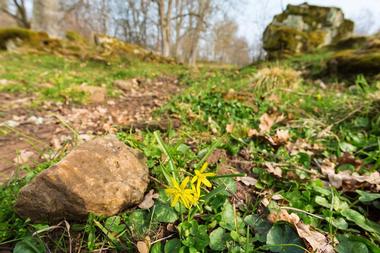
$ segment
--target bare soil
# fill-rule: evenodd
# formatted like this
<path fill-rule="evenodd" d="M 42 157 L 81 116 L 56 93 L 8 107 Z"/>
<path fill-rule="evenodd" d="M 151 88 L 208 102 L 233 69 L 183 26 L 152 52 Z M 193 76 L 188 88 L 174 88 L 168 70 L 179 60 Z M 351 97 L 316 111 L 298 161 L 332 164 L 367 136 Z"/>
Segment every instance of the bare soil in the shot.
<path fill-rule="evenodd" d="M 48 101 L 36 108 L 30 106 L 35 97 L 8 93 L 0 93 L 0 183 L 6 183 L 10 178 L 24 175 L 24 166 L 32 167 L 46 159 L 51 159 L 62 151 L 66 151 L 79 142 L 88 140 L 97 135 L 116 132 L 117 127 L 123 127 L 145 123 L 153 122 L 152 112 L 163 104 L 171 97 L 181 91 L 177 79 L 170 77 L 160 77 L 153 80 L 139 80 L 137 88 L 132 91 L 124 92 L 119 98 L 107 98 L 104 102 L 96 104 L 78 105 L 57 103 Z"/>

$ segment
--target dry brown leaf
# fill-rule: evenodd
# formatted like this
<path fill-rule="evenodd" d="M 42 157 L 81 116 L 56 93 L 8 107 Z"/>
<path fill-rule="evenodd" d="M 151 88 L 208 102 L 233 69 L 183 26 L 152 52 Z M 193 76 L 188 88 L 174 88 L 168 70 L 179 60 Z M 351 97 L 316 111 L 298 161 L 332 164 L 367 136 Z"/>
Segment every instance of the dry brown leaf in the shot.
<path fill-rule="evenodd" d="M 269 115 L 266 113 L 264 113 L 260 118 L 259 130 L 260 134 L 263 134 L 269 132 L 273 125 L 283 120 L 284 120 L 285 117 L 283 115 L 279 115 L 275 114 Z"/>
<path fill-rule="evenodd" d="M 249 129 L 248 132 L 248 137 L 259 136 L 260 135 L 258 131 L 255 129 Z"/>
<path fill-rule="evenodd" d="M 311 248 L 312 252 L 321 253 L 335 253 L 333 246 L 326 235 L 312 229 L 310 225 L 304 224 L 300 219 L 297 214 L 293 213 L 289 214 L 284 208 L 278 213 L 271 213 L 267 218 L 273 223 L 280 221 L 285 221 L 290 223 L 294 225 L 299 236 L 306 241 Z"/>
<path fill-rule="evenodd" d="M 278 177 L 282 177 L 282 172 L 281 168 L 280 168 L 274 163 L 269 162 L 265 162 L 264 164 L 266 167 L 268 172 Z"/>
<path fill-rule="evenodd" d="M 342 188 L 345 190 L 353 190 L 357 189 L 361 187 L 364 182 L 373 186 L 377 189 L 380 189 L 380 173 L 376 171 L 368 175 L 360 175 L 356 172 L 344 171 L 337 173 L 335 171 L 336 164 L 329 159 L 324 159 L 321 164 L 320 167 L 322 174 L 327 176 L 331 185 L 338 189 Z"/>
<path fill-rule="evenodd" d="M 34 154 L 34 152 L 25 150 L 21 150 L 20 152 L 14 160 L 14 162 L 18 165 L 24 164 L 28 162 L 32 157 Z"/>
<path fill-rule="evenodd" d="M 285 130 L 277 129 L 276 133 L 274 138 L 275 138 L 276 143 L 279 144 L 287 143 L 290 138 L 289 130 Z"/>
<path fill-rule="evenodd" d="M 344 190 L 354 190 L 360 188 L 362 183 L 366 183 L 376 187 L 375 188 L 378 190 L 380 189 L 380 173 L 376 171 L 371 174 L 367 175 L 360 175 L 356 172 L 352 173 L 351 171 L 344 171 L 337 173 L 338 174 L 332 173 L 328 174 L 328 178 L 331 185 L 338 189 L 342 187 L 343 187 Z"/>
<path fill-rule="evenodd" d="M 256 179 L 252 177 L 246 176 L 244 177 L 238 177 L 237 180 L 238 181 L 243 183 L 244 185 L 249 186 L 255 186 L 257 183 L 258 182 L 257 179 Z"/>
<path fill-rule="evenodd" d="M 309 144 L 306 140 L 302 139 L 297 139 L 295 143 L 288 142 L 286 145 L 286 147 L 288 151 L 291 155 L 295 155 L 301 152 L 306 153 L 310 155 L 312 155 L 316 152 L 322 150 L 322 146 L 321 146 L 318 144 Z"/>
<path fill-rule="evenodd" d="M 331 174 L 335 174 L 335 170 L 336 164 L 329 159 L 324 159 L 321 164 L 320 167 L 322 174 L 326 175 Z"/>
<path fill-rule="evenodd" d="M 226 132 L 228 133 L 232 133 L 232 132 L 234 128 L 234 124 L 227 124 L 226 127 Z"/>
<path fill-rule="evenodd" d="M 154 193 L 154 190 L 152 189 L 145 195 L 144 199 L 138 206 L 139 208 L 144 209 L 150 209 L 154 204 L 154 199 L 160 198 L 158 193 Z"/>
<path fill-rule="evenodd" d="M 137 244 L 137 249 L 139 253 L 149 253 L 149 248 L 145 241 L 138 241 Z"/>

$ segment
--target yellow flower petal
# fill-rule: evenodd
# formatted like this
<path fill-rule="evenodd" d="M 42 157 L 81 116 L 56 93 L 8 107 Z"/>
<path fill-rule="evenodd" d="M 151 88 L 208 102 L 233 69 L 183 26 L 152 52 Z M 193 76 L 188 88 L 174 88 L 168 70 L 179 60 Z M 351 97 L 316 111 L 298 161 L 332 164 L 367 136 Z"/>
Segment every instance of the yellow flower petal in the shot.
<path fill-rule="evenodd" d="M 200 170 L 201 173 L 205 171 L 206 170 L 208 166 L 208 162 L 205 162 Z"/>
<path fill-rule="evenodd" d="M 181 196 L 177 194 L 176 196 L 175 194 L 175 196 L 171 203 L 171 206 L 174 207 L 177 203 L 180 197 Z"/>
<path fill-rule="evenodd" d="M 179 188 L 179 184 L 178 183 L 173 176 L 172 178 L 171 176 L 171 181 L 172 183 L 175 188 Z"/>
<path fill-rule="evenodd" d="M 205 178 L 203 181 L 203 184 L 208 187 L 211 187 L 212 185 L 210 181 Z"/>

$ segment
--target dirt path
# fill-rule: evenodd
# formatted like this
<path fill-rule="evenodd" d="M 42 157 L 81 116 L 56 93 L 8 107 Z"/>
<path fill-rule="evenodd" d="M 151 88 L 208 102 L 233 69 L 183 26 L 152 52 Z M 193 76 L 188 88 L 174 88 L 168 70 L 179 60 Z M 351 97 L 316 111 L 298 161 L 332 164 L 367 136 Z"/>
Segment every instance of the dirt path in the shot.
<path fill-rule="evenodd" d="M 46 159 L 50 159 L 59 153 L 71 147 L 74 141 L 74 136 L 78 137 L 81 142 L 98 135 L 115 131 L 115 126 L 131 125 L 137 122 L 150 122 L 152 118 L 152 112 L 168 100 L 172 96 L 180 91 L 177 79 L 169 77 L 160 77 L 154 80 L 135 80 L 136 86 L 132 89 L 124 92 L 122 96 L 117 98 L 108 98 L 102 103 L 87 105 L 64 105 L 57 103 L 47 102 L 37 108 L 29 108 L 33 98 L 27 96 L 21 97 L 14 94 L 0 93 L 0 183 L 4 183 L 11 178 L 23 174 L 23 168 L 27 165 L 32 166 Z"/>

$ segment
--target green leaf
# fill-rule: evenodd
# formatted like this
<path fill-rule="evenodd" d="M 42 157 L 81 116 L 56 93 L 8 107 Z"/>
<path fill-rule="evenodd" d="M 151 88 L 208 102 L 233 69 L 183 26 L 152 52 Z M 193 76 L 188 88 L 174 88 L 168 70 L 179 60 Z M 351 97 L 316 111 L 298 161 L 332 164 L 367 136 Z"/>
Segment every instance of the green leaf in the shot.
<path fill-rule="evenodd" d="M 148 229 L 149 225 L 149 217 L 146 211 L 144 210 L 139 210 L 141 209 L 133 211 L 131 214 L 130 213 L 127 217 L 125 221 L 132 233 L 134 237 L 136 237 L 142 239 Z"/>
<path fill-rule="evenodd" d="M 337 248 L 337 252 L 340 253 L 369 253 L 367 246 L 363 243 L 358 241 L 353 241 L 347 237 L 345 236 L 338 235 L 338 239 L 339 243 Z"/>
<path fill-rule="evenodd" d="M 316 196 L 315 198 L 315 202 L 320 205 L 324 207 L 329 208 L 331 207 L 331 205 L 326 198 L 320 196 Z"/>
<path fill-rule="evenodd" d="M 348 228 L 348 224 L 345 219 L 341 217 L 337 218 L 329 217 L 325 217 L 326 221 L 328 222 L 335 227 L 342 230 L 346 230 Z"/>
<path fill-rule="evenodd" d="M 45 252 L 45 248 L 41 241 L 40 240 L 29 236 L 30 237 L 25 237 L 23 240 L 18 242 L 15 246 L 13 252 L 16 253 L 43 253 Z"/>
<path fill-rule="evenodd" d="M 349 208 L 349 207 L 348 203 L 340 199 L 339 197 L 335 196 L 334 198 L 333 205 L 333 209 L 336 211 L 341 211 Z M 331 208 L 331 203 L 325 198 L 320 196 L 316 196 L 315 198 L 315 202 L 320 205 L 327 208 Z"/>
<path fill-rule="evenodd" d="M 160 253 L 164 252 L 162 250 L 162 243 L 160 242 L 156 242 L 158 243 L 153 244 L 150 249 L 150 253 Z"/>
<path fill-rule="evenodd" d="M 356 192 L 360 195 L 359 200 L 360 201 L 363 203 L 368 203 L 380 198 L 380 194 L 378 193 L 371 193 L 359 190 L 356 190 Z"/>
<path fill-rule="evenodd" d="M 207 247 L 209 243 L 209 239 L 207 227 L 206 225 L 199 225 L 196 220 L 193 220 L 189 222 L 187 221 L 183 222 L 178 226 L 178 230 L 180 234 L 182 244 L 190 248 L 194 248 L 198 250 L 198 251 L 202 251 L 205 247 Z"/>
<path fill-rule="evenodd" d="M 224 229 L 220 227 L 218 227 L 218 228 L 211 232 L 210 235 L 210 247 L 212 250 L 219 251 L 223 251 L 226 247 L 226 245 L 227 241 L 231 239 Z"/>
<path fill-rule="evenodd" d="M 114 216 L 107 218 L 105 222 L 105 228 L 106 228 L 110 231 L 118 234 L 125 230 L 126 226 L 125 224 L 120 224 L 121 222 L 121 217 L 119 216 Z"/>
<path fill-rule="evenodd" d="M 339 145 L 339 146 L 341 150 L 341 151 L 346 152 L 347 152 L 351 153 L 356 151 L 357 149 L 358 148 L 353 145 L 349 143 L 345 142 L 341 142 Z"/>
<path fill-rule="evenodd" d="M 367 239 L 360 236 L 352 235 L 345 235 L 343 236 L 341 235 L 336 236 L 338 237 L 339 241 L 343 240 L 347 240 L 347 239 L 352 242 L 357 241 L 355 242 L 359 242 L 365 244 L 370 251 L 372 253 L 380 253 L 380 248 L 376 244 L 372 242 Z M 342 237 L 347 237 L 345 238 L 340 238 Z"/>
<path fill-rule="evenodd" d="M 153 217 L 153 220 L 160 222 L 171 223 L 175 222 L 178 218 L 178 216 L 176 212 L 173 208 L 168 205 L 161 203 L 157 203 L 155 209 Z"/>
<path fill-rule="evenodd" d="M 253 228 L 255 233 L 255 237 L 261 242 L 266 242 L 266 240 L 267 234 L 270 229 L 272 226 L 268 221 L 267 219 L 263 218 L 256 214 L 252 215 L 249 215 L 244 218 L 244 221 L 245 223 Z"/>
<path fill-rule="evenodd" d="M 182 245 L 180 240 L 176 238 L 174 239 L 169 240 L 165 243 L 164 252 L 167 253 L 177 253 L 179 252 Z"/>
<path fill-rule="evenodd" d="M 294 231 L 292 227 L 286 223 L 275 223 L 269 231 L 267 235 L 267 239 L 266 243 L 269 247 L 272 252 L 287 253 L 304 253 L 303 247 L 304 247 L 302 240 L 299 238 L 298 234 Z M 277 245 L 275 246 L 269 246 L 271 245 Z"/>
<path fill-rule="evenodd" d="M 226 200 L 223 206 L 221 214 L 221 219 L 219 223 L 221 227 L 231 231 L 232 230 L 240 230 L 241 227 L 244 226 L 244 225 L 241 218 L 236 214 L 234 209 L 232 205 L 230 204 L 228 200 Z"/>
<path fill-rule="evenodd" d="M 380 225 L 368 219 L 364 216 L 358 212 L 354 210 L 350 209 L 345 209 L 347 210 L 343 210 L 341 213 L 345 218 L 353 222 L 360 227 L 368 231 L 369 232 L 380 234 Z"/>

